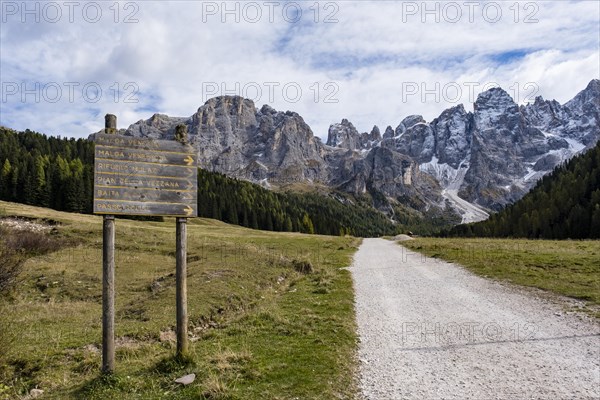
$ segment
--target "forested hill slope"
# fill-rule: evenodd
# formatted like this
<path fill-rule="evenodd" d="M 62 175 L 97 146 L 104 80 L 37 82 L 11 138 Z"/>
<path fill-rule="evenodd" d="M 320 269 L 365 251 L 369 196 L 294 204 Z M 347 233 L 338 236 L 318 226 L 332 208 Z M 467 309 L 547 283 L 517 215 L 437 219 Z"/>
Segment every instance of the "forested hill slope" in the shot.
<path fill-rule="evenodd" d="M 514 237 L 554 239 L 570 239 L 600 238 L 600 142 L 587 152 L 572 159 L 568 162 L 555 168 L 553 172 L 540 180 L 531 192 L 517 202 L 498 213 L 491 216 L 488 220 L 473 224 L 460 225 L 442 233 L 442 236 Z"/>
<path fill-rule="evenodd" d="M 289 231 L 335 235 L 348 234 L 359 236 L 391 235 L 407 230 L 425 232 L 434 230 L 434 224 L 408 212 L 398 218 L 403 224 L 394 224 L 386 216 L 369 205 L 343 194 L 336 194 L 339 199 L 314 193 L 288 193 L 274 192 L 253 184 L 224 176 L 220 174 L 199 170 L 199 215 L 262 230 Z M 51 208 L 62 211 L 85 213 L 92 213 L 94 146 L 92 141 L 50 137 L 30 131 L 18 132 L 0 126 L 0 200 L 9 201 Z"/>
<path fill-rule="evenodd" d="M 0 199 L 3 200 L 51 208 L 61 211 L 91 213 L 92 207 L 94 144 L 84 139 L 66 139 L 58 137 L 50 137 L 27 130 L 19 133 L 0 126 Z"/>

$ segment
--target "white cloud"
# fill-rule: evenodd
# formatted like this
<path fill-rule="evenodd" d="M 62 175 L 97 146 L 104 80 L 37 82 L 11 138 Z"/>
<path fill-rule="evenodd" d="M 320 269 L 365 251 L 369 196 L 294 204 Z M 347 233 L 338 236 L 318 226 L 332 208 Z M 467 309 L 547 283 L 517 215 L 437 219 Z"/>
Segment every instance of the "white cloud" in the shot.
<path fill-rule="evenodd" d="M 489 82 L 497 82 L 520 101 L 533 94 L 566 102 L 600 74 L 599 2 L 485 2 L 473 7 L 473 22 L 469 22 L 469 11 L 464 2 L 304 2 L 302 16 L 296 24 L 285 21 L 294 15 L 295 3 L 229 2 L 227 8 L 238 7 L 238 24 L 235 13 L 223 14 L 222 2 L 143 2 L 120 2 L 116 24 L 113 2 L 102 3 L 102 18 L 94 24 L 78 8 L 72 24 L 63 5 L 63 18 L 57 23 L 35 22 L 30 14 L 26 23 L 21 23 L 21 9 L 13 16 L 6 7 L 7 3 L 21 6 L 22 2 L 2 2 L 0 77 L 3 85 L 0 123 L 18 129 L 28 128 L 47 133 L 82 137 L 102 127 L 104 113 L 117 113 L 121 127 L 158 112 L 176 116 L 190 116 L 212 94 L 206 89 L 218 87 L 217 94 L 237 90 L 250 97 L 257 97 L 256 87 L 263 90 L 256 106 L 268 103 L 276 109 L 297 111 L 319 136 L 325 137 L 329 124 L 348 117 L 361 131 L 369 131 L 374 124 L 395 126 L 408 114 L 421 114 L 430 121 L 446 108 L 464 102 L 469 110 L 473 99 L 468 87 L 476 82 L 475 95 Z M 81 91 L 86 84 L 103 89 L 97 102 L 90 101 Z M 38 100 L 33 93 L 21 94 L 22 81 L 31 89 L 39 82 Z M 63 91 L 59 102 L 51 102 L 55 82 Z M 440 100 L 431 94 L 424 96 L 422 89 L 434 89 L 440 87 Z M 496 23 L 489 22 L 495 15 L 495 4 L 501 5 L 502 15 Z M 462 15 L 456 23 L 451 22 L 457 15 L 449 4 L 458 5 Z M 123 19 L 133 11 L 138 23 L 123 23 Z M 69 98 L 69 82 L 77 82 L 72 102 Z M 259 8 L 263 16 L 255 23 L 249 22 Z M 303 92 L 298 101 L 292 101 L 298 86 Z M 425 14 L 424 4 L 430 10 L 439 7 L 437 14 Z M 327 16 L 337 19 L 338 23 L 324 23 Z M 126 96 L 140 100 L 136 103 L 125 103 Z M 456 87 L 461 89 L 460 97 L 452 100 Z M 320 7 L 316 23 L 314 3 Z M 527 15 L 537 23 L 524 23 Z M 416 86 L 418 93 L 406 92 Z M 524 86 L 534 82 L 534 90 Z M 288 84 L 287 98 L 282 88 Z"/>

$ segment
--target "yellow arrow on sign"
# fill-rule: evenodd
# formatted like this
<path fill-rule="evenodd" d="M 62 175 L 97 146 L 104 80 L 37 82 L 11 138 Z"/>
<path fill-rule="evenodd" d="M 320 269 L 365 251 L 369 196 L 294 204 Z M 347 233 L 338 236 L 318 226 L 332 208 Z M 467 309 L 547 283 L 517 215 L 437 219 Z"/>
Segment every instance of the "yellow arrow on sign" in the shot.
<path fill-rule="evenodd" d="M 188 204 L 185 209 L 184 207 L 184 211 L 186 212 L 186 216 L 190 216 L 193 212 L 194 210 L 195 209 L 191 208 Z"/>
<path fill-rule="evenodd" d="M 191 166 L 193 164 L 194 160 L 191 156 L 188 155 L 183 161 L 185 161 L 188 166 Z"/>
<path fill-rule="evenodd" d="M 182 193 L 181 195 L 182 199 L 186 200 L 190 200 L 194 197 L 193 196 L 191 193 Z"/>

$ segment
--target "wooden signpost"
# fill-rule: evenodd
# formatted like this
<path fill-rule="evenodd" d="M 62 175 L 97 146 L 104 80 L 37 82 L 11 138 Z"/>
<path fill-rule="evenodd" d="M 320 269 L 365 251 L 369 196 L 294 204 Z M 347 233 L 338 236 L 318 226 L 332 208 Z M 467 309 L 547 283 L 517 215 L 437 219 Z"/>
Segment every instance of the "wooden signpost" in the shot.
<path fill-rule="evenodd" d="M 197 217 L 197 157 L 192 146 L 173 141 L 144 139 L 106 134 L 97 134 L 95 142 L 94 213 L 103 214 L 110 214 L 193 217 Z"/>
<path fill-rule="evenodd" d="M 115 215 L 168 216 L 176 217 L 176 260 L 177 354 L 182 355 L 188 352 L 187 325 L 187 286 L 186 282 L 187 270 L 187 218 L 197 216 L 197 154 L 192 146 L 186 143 L 187 132 L 184 125 L 177 127 L 176 141 L 156 140 L 116 135 L 116 116 L 109 114 L 105 116 L 105 133 L 96 134 L 95 141 L 94 198 L 94 214 L 104 214 L 103 229 L 103 354 L 102 370 L 106 373 L 114 372 L 114 297 L 115 259 L 114 255 L 115 233 Z"/>

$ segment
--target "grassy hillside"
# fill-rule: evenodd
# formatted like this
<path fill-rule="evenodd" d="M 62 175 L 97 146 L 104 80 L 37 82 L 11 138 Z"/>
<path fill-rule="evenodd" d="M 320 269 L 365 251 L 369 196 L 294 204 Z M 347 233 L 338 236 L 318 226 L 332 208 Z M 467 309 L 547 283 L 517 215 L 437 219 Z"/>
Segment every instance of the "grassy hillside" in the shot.
<path fill-rule="evenodd" d="M 15 227 L 7 227 L 7 216 L 24 216 L 34 221 L 16 220 L 16 224 L 41 227 L 43 237 L 55 239 L 60 245 L 41 255 L 28 254 L 16 289 L 0 296 L 2 325 L 7 354 L 0 355 L 0 399 L 17 397 L 36 387 L 45 391 L 44 398 L 65 399 L 138 399 L 323 399 L 352 398 L 356 391 L 354 379 L 356 339 L 351 278 L 349 272 L 340 268 L 348 265 L 359 241 L 353 238 L 265 232 L 230 226 L 216 220 L 194 219 L 188 223 L 188 302 L 192 358 L 186 362 L 174 361 L 175 288 L 174 219 L 157 222 L 117 220 L 116 314 L 117 358 L 116 374 L 109 379 L 100 377 L 101 307 L 101 217 L 73 214 L 0 201 L 0 218 L 4 217 L 0 242 L 17 237 Z M 196 382 L 184 388 L 172 383 L 175 378 L 192 372 L 197 374 Z M 297 271 L 300 262 L 310 262 L 314 272 L 306 274 Z"/>
<path fill-rule="evenodd" d="M 600 318 L 600 241 L 557 241 L 535 240 L 485 239 L 445 239 L 419 238 L 415 240 L 401 242 L 404 246 L 422 253 L 427 256 L 461 264 L 473 272 L 483 276 L 510 282 L 515 284 L 537 288 L 561 295 L 583 300 L 586 309 Z"/>

